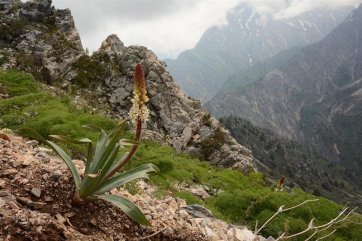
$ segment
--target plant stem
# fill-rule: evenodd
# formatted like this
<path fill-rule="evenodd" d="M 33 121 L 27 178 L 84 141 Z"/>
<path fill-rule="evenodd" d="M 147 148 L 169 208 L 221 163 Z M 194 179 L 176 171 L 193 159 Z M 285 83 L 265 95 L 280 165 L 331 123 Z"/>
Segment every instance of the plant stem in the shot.
<path fill-rule="evenodd" d="M 139 144 L 138 144 L 141 138 L 142 122 L 141 118 L 139 117 L 138 116 L 136 128 L 136 133 L 135 140 L 137 143 L 132 146 L 127 156 L 125 156 L 123 160 L 109 173 L 105 176 L 104 176 L 103 180 L 107 180 L 115 174 L 127 163 L 128 163 L 136 151 L 138 147 Z"/>
<path fill-rule="evenodd" d="M 75 206 L 82 206 L 80 205 L 84 204 L 84 199 L 81 198 L 79 193 L 78 190 L 76 190 L 74 196 L 72 200 L 72 204 Z"/>

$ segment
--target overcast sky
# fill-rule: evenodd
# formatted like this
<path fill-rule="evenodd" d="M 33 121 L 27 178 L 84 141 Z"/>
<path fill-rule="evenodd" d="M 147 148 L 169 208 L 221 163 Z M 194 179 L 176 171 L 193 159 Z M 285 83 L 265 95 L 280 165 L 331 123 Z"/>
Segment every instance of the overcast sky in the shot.
<path fill-rule="evenodd" d="M 91 51 L 98 49 L 102 41 L 109 35 L 113 33 L 117 34 L 122 41 L 127 45 L 143 45 L 153 50 L 162 58 L 171 55 L 175 55 L 184 50 L 192 48 L 197 42 L 205 30 L 211 26 L 216 25 L 220 26 L 227 24 L 226 15 L 228 10 L 243 2 L 250 2 L 255 8 L 273 12 L 276 17 L 283 18 L 289 18 L 309 10 L 320 7 L 331 7 L 355 4 L 356 6 L 361 0 L 52 0 L 56 8 L 67 8 L 71 9 L 74 18 L 82 39 L 83 45 Z"/>

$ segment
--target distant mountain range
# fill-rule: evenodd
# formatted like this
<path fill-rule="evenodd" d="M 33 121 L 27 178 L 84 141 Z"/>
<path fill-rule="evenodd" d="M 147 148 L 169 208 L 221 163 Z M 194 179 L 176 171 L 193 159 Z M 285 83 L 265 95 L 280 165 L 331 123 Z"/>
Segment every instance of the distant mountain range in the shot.
<path fill-rule="evenodd" d="M 188 95 L 206 102 L 218 93 L 223 86 L 225 82 L 230 76 L 256 64 L 268 60 L 283 50 L 289 49 L 294 46 L 304 46 L 319 41 L 324 37 L 334 28 L 343 21 L 348 14 L 352 11 L 353 7 L 346 7 L 334 9 L 320 9 L 305 13 L 290 19 L 277 19 L 273 17 L 271 13 L 267 14 L 260 13 L 250 6 L 243 4 L 229 11 L 227 18 L 229 22 L 227 26 L 219 27 L 213 27 L 207 30 L 193 49 L 181 53 L 176 60 L 165 59 L 168 69 L 176 81 Z"/>
<path fill-rule="evenodd" d="M 250 121 L 257 126 L 270 129 L 282 136 L 296 140 L 312 149 L 329 160 L 343 165 L 352 173 L 360 174 L 362 169 L 362 34 L 362 5 L 348 16 L 345 20 L 321 41 L 303 48 L 287 61 L 270 71 L 262 78 L 251 81 L 252 83 L 240 88 L 236 91 L 220 94 L 206 105 L 213 115 L 220 117 L 233 115 L 241 117 Z"/>

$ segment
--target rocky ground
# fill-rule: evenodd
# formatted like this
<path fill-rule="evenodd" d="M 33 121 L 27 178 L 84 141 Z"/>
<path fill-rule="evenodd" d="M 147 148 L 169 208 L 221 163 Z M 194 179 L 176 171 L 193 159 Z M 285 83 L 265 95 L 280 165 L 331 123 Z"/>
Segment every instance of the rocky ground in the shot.
<path fill-rule="evenodd" d="M 152 223 L 152 227 L 143 227 L 136 224 L 118 209 L 104 202 L 89 203 L 79 207 L 72 206 L 71 201 L 74 190 L 72 179 L 65 164 L 53 154 L 51 150 L 38 146 L 37 141 L 28 141 L 16 136 L 8 134 L 1 134 L 0 140 L 0 240 L 191 240 L 230 240 L 234 241 L 249 240 L 266 240 L 261 237 L 255 237 L 247 228 L 237 228 L 217 219 L 206 209 L 198 205 L 187 206 L 185 201 L 171 196 L 160 200 L 151 195 L 156 189 L 143 181 L 139 182 L 139 194 L 133 195 L 122 189 L 113 190 L 112 194 L 125 196 L 136 203 L 143 211 Z M 81 171 L 84 167 L 83 162 L 79 160 L 73 160 Z"/>

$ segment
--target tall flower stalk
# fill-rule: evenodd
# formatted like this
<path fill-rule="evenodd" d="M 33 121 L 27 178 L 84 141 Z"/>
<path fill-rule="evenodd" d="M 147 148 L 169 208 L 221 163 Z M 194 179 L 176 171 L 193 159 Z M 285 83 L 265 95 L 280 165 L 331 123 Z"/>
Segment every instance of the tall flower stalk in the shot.
<path fill-rule="evenodd" d="M 141 64 L 137 64 L 135 68 L 134 77 L 134 89 L 133 93 L 132 106 L 130 110 L 129 115 L 135 127 L 135 142 L 131 148 L 127 156 L 125 156 L 124 160 L 109 173 L 105 178 L 106 179 L 118 172 L 131 158 L 137 150 L 141 136 L 142 128 L 142 124 L 147 122 L 149 117 L 149 111 L 146 105 L 149 100 L 147 93 L 145 77 L 143 69 Z"/>

